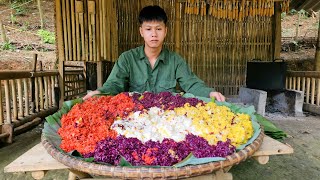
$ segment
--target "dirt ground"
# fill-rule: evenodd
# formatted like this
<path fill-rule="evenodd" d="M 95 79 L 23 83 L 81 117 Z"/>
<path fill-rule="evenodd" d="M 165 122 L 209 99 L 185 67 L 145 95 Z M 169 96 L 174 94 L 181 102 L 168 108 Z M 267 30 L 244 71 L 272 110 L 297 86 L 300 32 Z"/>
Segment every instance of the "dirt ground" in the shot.
<path fill-rule="evenodd" d="M 313 180 L 320 179 L 320 116 L 306 114 L 306 117 L 289 117 L 269 115 L 268 118 L 275 124 L 286 132 L 290 136 L 283 141 L 283 142 L 292 146 L 294 150 L 294 153 L 289 155 L 283 155 L 271 156 L 269 162 L 265 165 L 261 165 L 251 158 L 233 167 L 230 171 L 233 175 L 234 180 L 254 180 L 259 179 L 264 180 L 299 180 L 303 179 L 308 180 Z M 41 129 L 44 127 L 41 125 L 29 131 L 14 138 L 14 144 L 0 144 L 0 155 L 1 159 L 0 164 L 0 180 L 32 180 L 30 172 L 24 173 L 4 173 L 3 171 L 4 167 L 35 145 L 40 142 Z M 67 179 L 69 173 L 65 170 L 54 170 L 47 173 L 44 179 L 47 180 L 62 180 Z"/>

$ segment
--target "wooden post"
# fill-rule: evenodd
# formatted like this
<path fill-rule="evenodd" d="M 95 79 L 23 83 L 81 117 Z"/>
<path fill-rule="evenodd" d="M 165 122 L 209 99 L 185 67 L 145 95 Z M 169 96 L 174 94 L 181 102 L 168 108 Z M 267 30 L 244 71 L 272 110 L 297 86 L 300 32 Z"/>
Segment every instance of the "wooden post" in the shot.
<path fill-rule="evenodd" d="M 4 125 L 4 118 L 3 111 L 2 96 L 2 81 L 0 81 L 0 127 L 3 123 Z"/>
<path fill-rule="evenodd" d="M 35 111 L 35 78 L 33 75 L 31 78 L 31 91 L 30 89 L 31 93 L 31 110 L 33 114 Z M 34 54 L 33 62 L 32 71 L 32 72 L 36 72 L 37 58 L 37 54 Z"/>
<path fill-rule="evenodd" d="M 180 43 L 181 39 L 180 34 L 180 28 L 181 16 L 180 7 L 180 3 L 178 0 L 175 4 L 175 18 L 176 16 L 175 21 L 175 51 L 178 53 L 180 53 L 181 46 Z"/>
<path fill-rule="evenodd" d="M 1 36 L 3 43 L 4 43 L 8 42 L 5 31 L 4 26 L 2 23 L 1 19 L 0 22 L 0 26 L 1 32 Z"/>
<path fill-rule="evenodd" d="M 103 83 L 103 70 L 102 63 L 103 65 L 102 61 L 98 61 L 97 64 L 97 85 L 98 87 L 102 87 Z"/>
<path fill-rule="evenodd" d="M 273 27 L 273 40 L 274 38 L 273 45 L 273 59 L 280 58 L 281 44 L 281 7 L 280 2 L 275 2 L 274 10 Z"/>
<path fill-rule="evenodd" d="M 41 29 L 45 28 L 44 27 L 43 18 L 43 14 L 41 6 L 41 0 L 37 0 L 37 3 L 40 17 Z"/>
<path fill-rule="evenodd" d="M 315 71 L 320 71 L 320 12 L 319 10 L 318 17 L 319 15 L 318 29 L 318 33 L 317 44 L 316 49 L 315 60 L 315 64 L 314 68 L 315 66 Z"/>

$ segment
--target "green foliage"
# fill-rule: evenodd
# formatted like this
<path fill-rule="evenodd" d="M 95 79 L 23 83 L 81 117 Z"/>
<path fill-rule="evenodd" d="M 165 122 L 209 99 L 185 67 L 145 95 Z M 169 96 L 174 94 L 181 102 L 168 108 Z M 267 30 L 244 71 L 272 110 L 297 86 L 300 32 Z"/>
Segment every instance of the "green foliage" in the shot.
<path fill-rule="evenodd" d="M 21 0 L 19 1 L 15 1 L 10 5 L 12 9 L 16 10 L 15 11 L 14 15 L 22 16 L 25 15 L 26 11 L 25 6 L 20 6 L 21 3 L 25 3 L 21 1 Z"/>
<path fill-rule="evenodd" d="M 282 12 L 284 13 L 281 13 L 281 20 L 285 20 L 283 19 L 287 16 L 286 12 Z"/>
<path fill-rule="evenodd" d="M 52 32 L 45 30 L 42 29 L 38 30 L 37 34 L 40 36 L 43 43 L 54 44 L 55 42 L 55 34 Z"/>
<path fill-rule="evenodd" d="M 14 45 L 9 42 L 4 42 L 6 43 L 1 44 L 1 50 L 9 50 L 14 51 L 16 48 Z"/>

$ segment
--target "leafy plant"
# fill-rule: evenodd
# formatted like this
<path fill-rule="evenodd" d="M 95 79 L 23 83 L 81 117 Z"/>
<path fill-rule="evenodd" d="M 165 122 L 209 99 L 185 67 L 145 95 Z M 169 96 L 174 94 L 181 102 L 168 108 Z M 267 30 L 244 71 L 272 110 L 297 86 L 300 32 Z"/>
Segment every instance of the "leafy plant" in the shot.
<path fill-rule="evenodd" d="M 1 46 L 1 50 L 9 50 L 14 51 L 16 48 L 14 45 L 9 42 L 4 42 Z"/>
<path fill-rule="evenodd" d="M 22 4 L 23 2 L 16 1 L 11 4 L 11 8 L 15 10 L 14 16 L 15 15 L 21 16 L 25 15 L 26 11 L 25 7 L 24 6 L 20 6 L 21 2 Z"/>
<path fill-rule="evenodd" d="M 43 43 L 54 44 L 55 42 L 55 34 L 52 32 L 45 30 L 42 29 L 38 30 L 37 34 L 40 36 Z"/>

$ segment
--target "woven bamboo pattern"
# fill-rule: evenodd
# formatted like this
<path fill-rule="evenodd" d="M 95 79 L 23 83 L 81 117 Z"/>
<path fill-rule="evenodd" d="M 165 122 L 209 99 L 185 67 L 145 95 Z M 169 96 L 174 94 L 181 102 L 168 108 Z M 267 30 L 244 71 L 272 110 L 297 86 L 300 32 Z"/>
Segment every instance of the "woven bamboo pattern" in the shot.
<path fill-rule="evenodd" d="M 248 158 L 252 156 L 254 152 L 258 150 L 262 143 L 264 135 L 263 129 L 255 141 L 243 149 L 231 155 L 226 157 L 226 160 L 197 165 L 190 165 L 179 168 L 171 167 L 155 168 L 151 168 L 145 167 L 135 168 L 115 166 L 111 166 L 100 164 L 86 162 L 71 156 L 58 150 L 51 142 L 51 141 L 44 136 L 42 136 L 42 143 L 45 148 L 50 155 L 55 159 L 65 165 L 73 169 L 92 174 L 111 177 L 117 178 L 130 179 L 142 179 L 146 178 L 157 179 L 172 179 L 192 177 L 201 175 L 211 173 L 220 169 L 234 165 L 246 160 Z"/>

